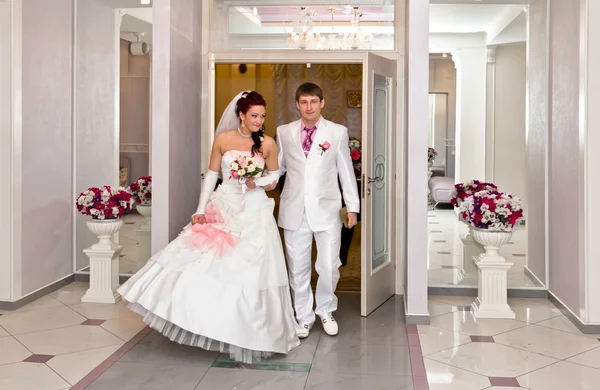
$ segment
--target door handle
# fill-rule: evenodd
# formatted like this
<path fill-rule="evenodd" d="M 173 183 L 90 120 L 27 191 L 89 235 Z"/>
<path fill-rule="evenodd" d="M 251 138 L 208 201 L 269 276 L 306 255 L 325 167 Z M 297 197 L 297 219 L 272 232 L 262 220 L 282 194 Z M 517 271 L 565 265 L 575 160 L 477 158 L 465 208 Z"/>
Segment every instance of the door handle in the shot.
<path fill-rule="evenodd" d="M 368 183 L 372 183 L 381 179 L 382 178 L 378 177 L 372 178 L 368 177 Z"/>

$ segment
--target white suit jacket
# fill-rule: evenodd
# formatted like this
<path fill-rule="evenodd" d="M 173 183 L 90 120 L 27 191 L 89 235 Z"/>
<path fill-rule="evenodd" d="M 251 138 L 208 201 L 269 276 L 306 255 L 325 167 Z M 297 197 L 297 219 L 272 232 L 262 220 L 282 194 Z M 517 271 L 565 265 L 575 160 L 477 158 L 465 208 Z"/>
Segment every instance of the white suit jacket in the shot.
<path fill-rule="evenodd" d="M 312 231 L 321 231 L 342 226 L 340 213 L 342 196 L 338 184 L 338 176 L 342 187 L 344 200 L 349 212 L 360 212 L 359 196 L 348 144 L 349 140 L 347 128 L 321 118 L 309 154 L 305 156 L 301 143 L 301 120 L 277 127 L 277 140 L 279 151 L 279 167 L 282 173 L 287 172 L 284 187 L 281 194 L 278 221 L 280 227 L 289 230 L 296 230 L 300 227 L 304 213 Z M 323 153 L 320 146 L 326 142 L 330 144 L 329 149 Z"/>

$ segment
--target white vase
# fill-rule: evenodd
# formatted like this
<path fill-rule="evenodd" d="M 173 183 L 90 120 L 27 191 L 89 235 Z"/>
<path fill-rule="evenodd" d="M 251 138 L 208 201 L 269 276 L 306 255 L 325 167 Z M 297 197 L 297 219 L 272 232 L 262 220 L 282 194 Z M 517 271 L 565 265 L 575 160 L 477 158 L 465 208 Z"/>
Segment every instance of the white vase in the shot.
<path fill-rule="evenodd" d="M 483 229 L 478 229 L 476 228 L 471 230 L 474 240 L 484 246 L 485 252 L 481 257 L 482 261 L 490 260 L 499 261 L 504 261 L 505 259 L 499 253 L 499 248 L 509 242 L 512 236 L 512 232 L 495 231 L 491 231 Z"/>
<path fill-rule="evenodd" d="M 433 161 L 428 161 L 428 166 L 430 169 L 433 165 Z"/>
<path fill-rule="evenodd" d="M 152 206 L 150 205 L 145 205 L 139 204 L 136 206 L 136 210 L 140 213 L 139 214 L 145 217 L 145 222 L 143 226 L 142 227 L 146 229 L 150 229 L 151 227 L 152 210 Z"/>
<path fill-rule="evenodd" d="M 119 246 L 112 240 L 112 236 L 119 231 L 123 224 L 123 221 L 120 219 L 114 219 L 98 220 L 95 219 L 87 221 L 87 225 L 88 229 L 98 237 L 99 241 L 92 247 L 95 249 L 107 249 L 112 250 Z"/>

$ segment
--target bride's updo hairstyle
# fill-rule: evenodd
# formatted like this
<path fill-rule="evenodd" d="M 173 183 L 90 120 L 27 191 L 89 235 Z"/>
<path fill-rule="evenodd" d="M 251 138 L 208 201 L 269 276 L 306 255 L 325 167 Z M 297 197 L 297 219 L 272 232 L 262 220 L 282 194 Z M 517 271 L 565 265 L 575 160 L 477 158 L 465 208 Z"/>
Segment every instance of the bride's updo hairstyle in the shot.
<path fill-rule="evenodd" d="M 244 96 L 238 100 L 236 109 L 239 117 L 239 113 L 243 113 L 244 115 L 248 112 L 251 107 L 256 106 L 262 106 L 266 108 L 266 103 L 263 97 L 259 93 L 255 91 L 251 91 Z M 250 132 L 255 145 L 252 146 L 252 154 L 254 155 L 260 152 L 264 135 L 264 125 L 260 130 L 255 132 Z"/>

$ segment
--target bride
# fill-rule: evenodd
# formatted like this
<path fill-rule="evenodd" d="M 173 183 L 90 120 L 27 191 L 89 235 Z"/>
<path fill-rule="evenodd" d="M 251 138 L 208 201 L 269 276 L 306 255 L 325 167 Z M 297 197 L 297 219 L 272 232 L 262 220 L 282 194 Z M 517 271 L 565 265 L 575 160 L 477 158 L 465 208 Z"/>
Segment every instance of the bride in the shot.
<path fill-rule="evenodd" d="M 192 223 L 184 228 L 178 237 L 150 259 L 146 265 L 118 289 L 133 311 L 141 315 L 147 324 L 173 341 L 182 344 L 229 353 L 232 359 L 248 363 L 276 353 L 285 354 L 300 344 L 289 290 L 288 279 L 282 246 L 273 213 L 274 201 L 267 197 L 263 188 L 278 179 L 278 156 L 276 144 L 272 138 L 264 135 L 263 127 L 266 103 L 259 93 L 253 91 L 240 98 L 236 97 L 223 115 L 237 120 L 232 130 L 218 131 L 212 149 L 209 167 L 203 183 L 197 212 L 192 217 Z M 242 166 L 248 171 L 259 171 L 263 176 L 247 182 L 237 177 Z M 224 181 L 213 193 L 220 170 Z"/>

